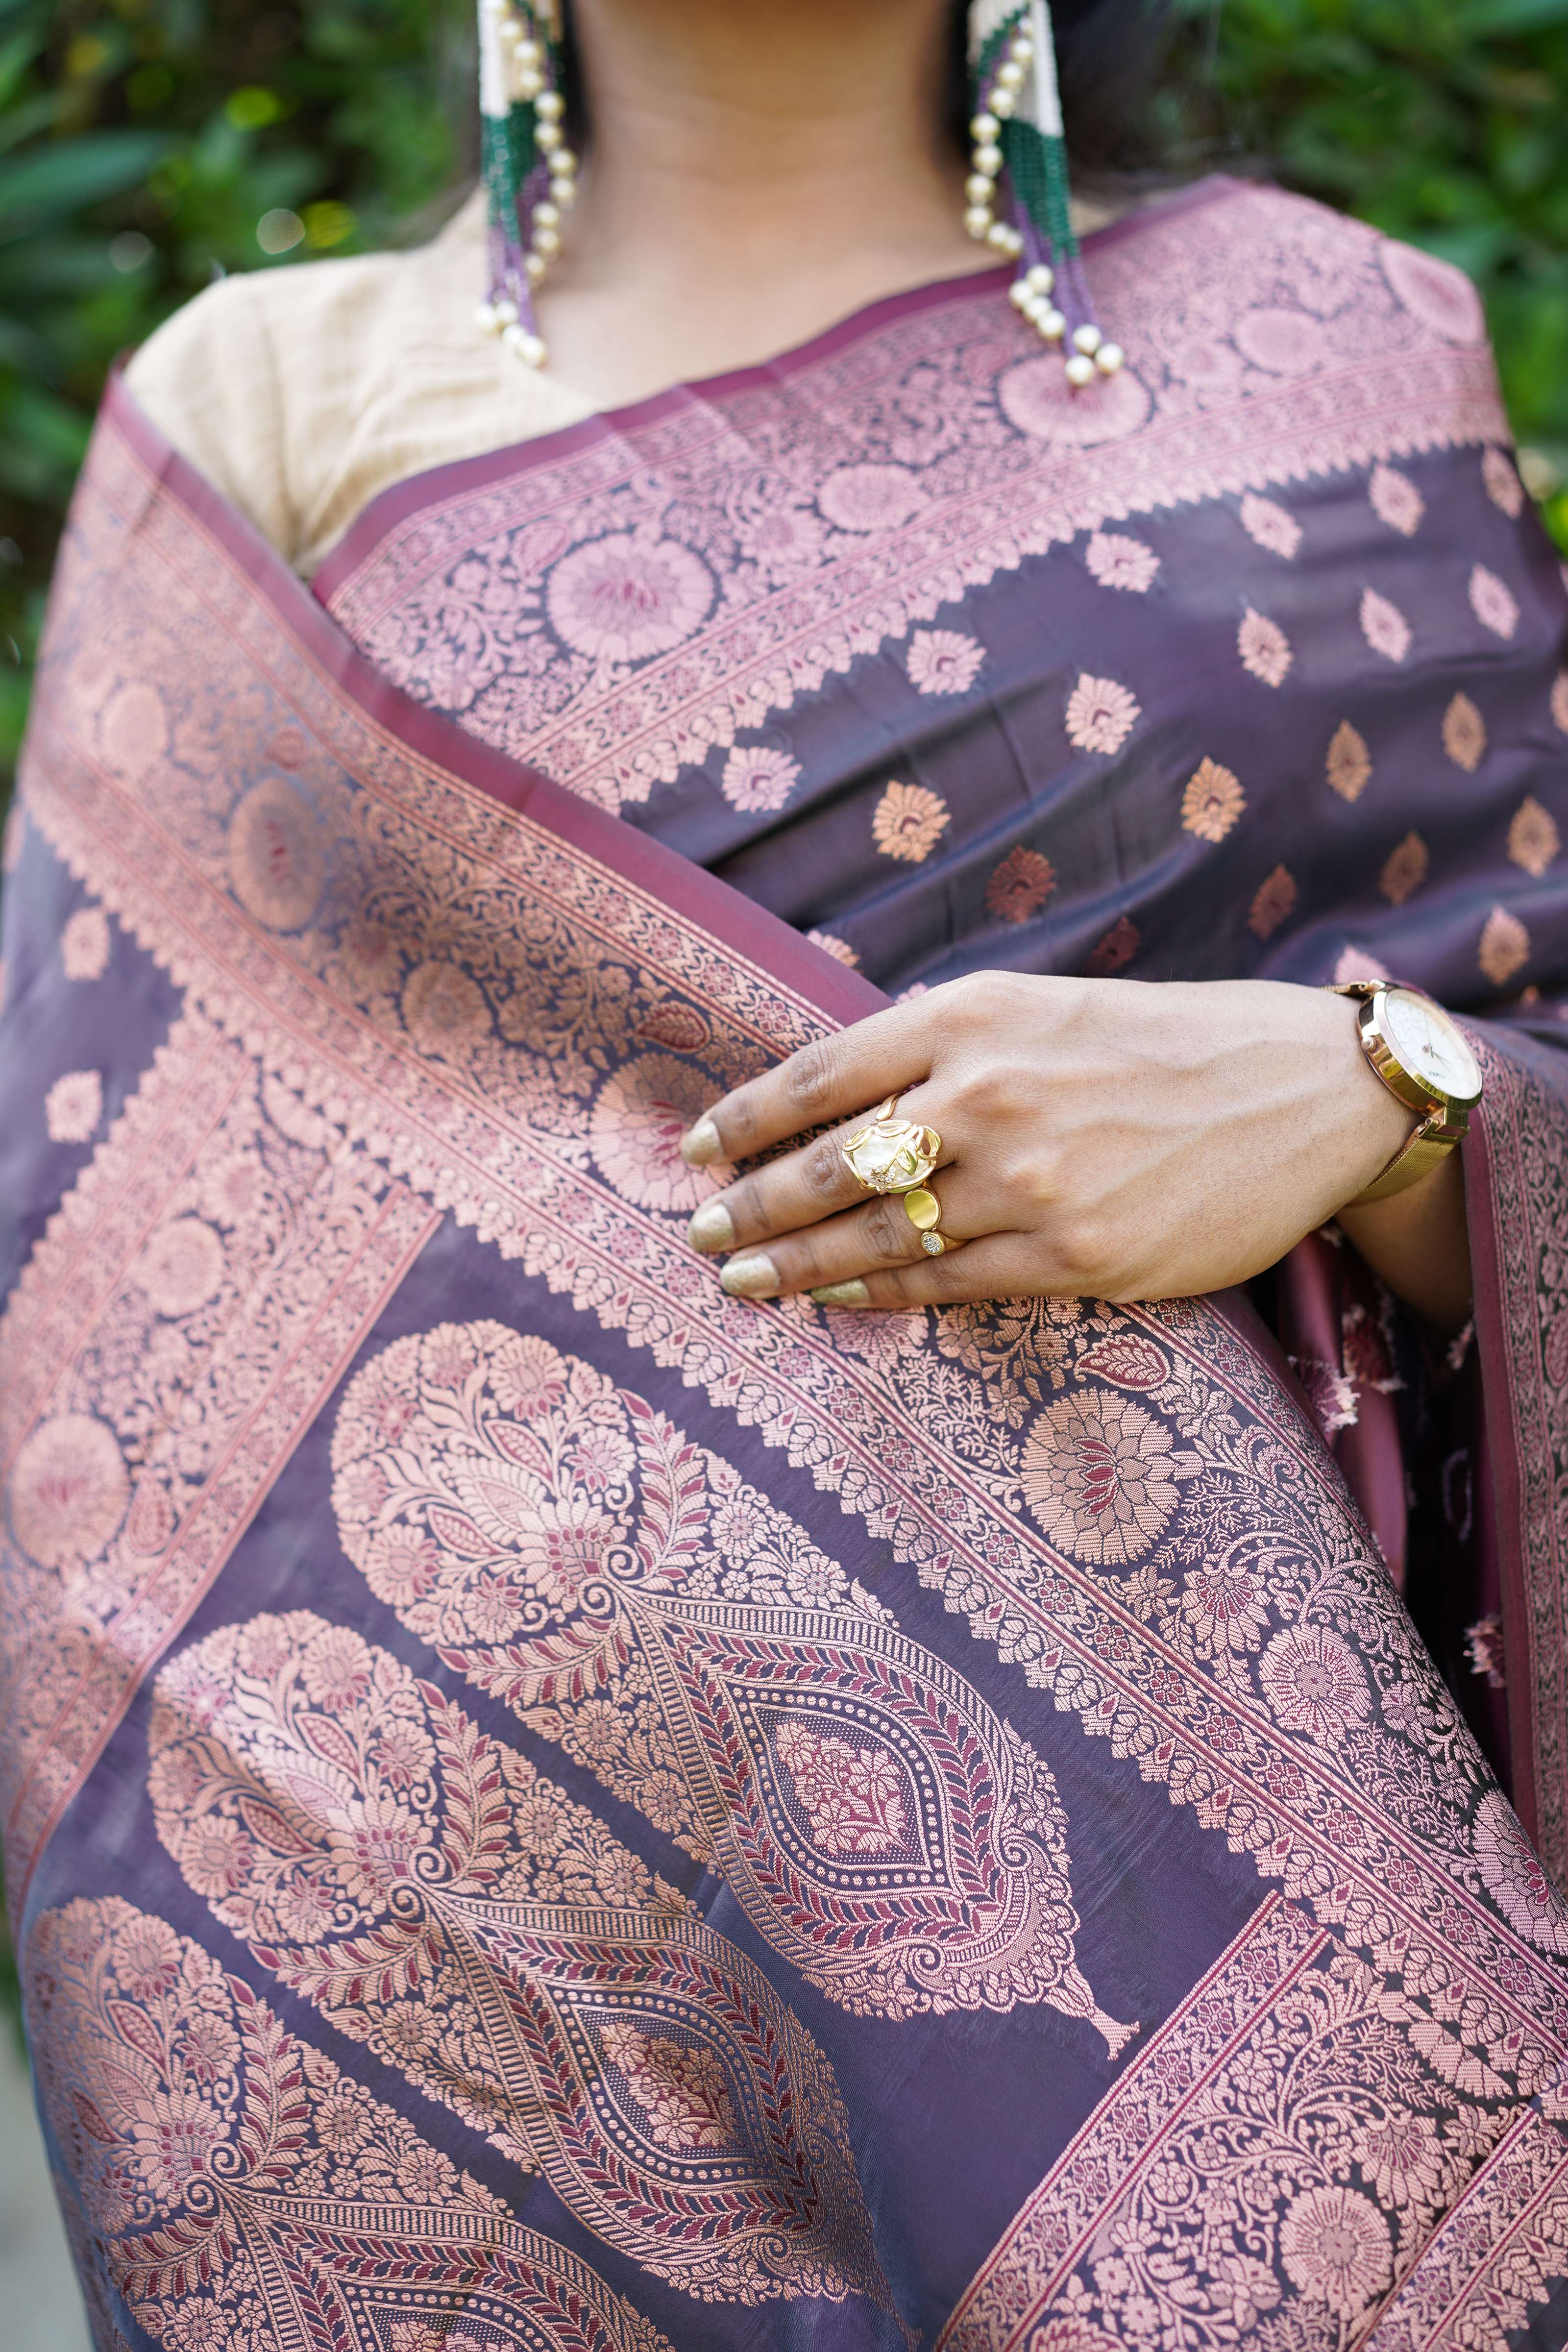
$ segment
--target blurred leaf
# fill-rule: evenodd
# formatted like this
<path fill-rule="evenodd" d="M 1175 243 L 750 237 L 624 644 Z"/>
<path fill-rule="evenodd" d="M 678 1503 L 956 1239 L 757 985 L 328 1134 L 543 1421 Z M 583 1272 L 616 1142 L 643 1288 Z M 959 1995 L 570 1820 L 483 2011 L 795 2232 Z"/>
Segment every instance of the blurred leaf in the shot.
<path fill-rule="evenodd" d="M 0 236 L 12 227 L 16 215 L 82 210 L 143 180 L 168 143 L 162 135 L 114 131 L 67 140 L 56 145 L 36 148 L 12 162 L 0 163 Z"/>

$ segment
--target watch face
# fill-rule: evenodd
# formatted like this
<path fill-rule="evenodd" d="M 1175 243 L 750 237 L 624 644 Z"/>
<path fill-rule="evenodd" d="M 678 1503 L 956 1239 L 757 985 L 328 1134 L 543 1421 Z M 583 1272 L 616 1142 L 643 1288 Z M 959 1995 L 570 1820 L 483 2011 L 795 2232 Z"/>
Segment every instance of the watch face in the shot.
<path fill-rule="evenodd" d="M 1467 1041 L 1448 1017 L 1425 998 L 1408 990 L 1391 989 L 1384 997 L 1381 1024 L 1401 1066 L 1411 1077 L 1431 1088 L 1434 1094 L 1468 1105 L 1481 1093 L 1481 1076 Z"/>

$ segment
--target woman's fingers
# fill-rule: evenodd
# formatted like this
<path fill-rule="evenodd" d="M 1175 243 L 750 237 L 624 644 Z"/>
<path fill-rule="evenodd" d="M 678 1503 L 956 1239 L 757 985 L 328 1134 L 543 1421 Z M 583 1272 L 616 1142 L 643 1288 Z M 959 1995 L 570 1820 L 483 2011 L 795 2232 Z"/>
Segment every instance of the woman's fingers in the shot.
<path fill-rule="evenodd" d="M 927 1256 L 896 1268 L 868 1272 L 836 1285 L 814 1286 L 812 1297 L 823 1307 L 901 1310 L 934 1306 L 1037 1295 L 1040 1286 L 1029 1268 L 1026 1236 L 1010 1234 L 990 1234 L 936 1257 Z"/>
<path fill-rule="evenodd" d="M 689 1165 L 743 1159 L 828 1120 L 846 1120 L 929 1076 L 931 1026 L 929 997 L 915 1003 L 890 1007 L 800 1050 L 778 1066 L 725 1097 L 687 1132 L 680 1148 Z"/>
<path fill-rule="evenodd" d="M 694 1248 L 710 1255 L 770 1242 L 773 1236 L 791 1234 L 868 1200 L 867 1191 L 844 1161 L 843 1147 L 867 1121 L 863 1110 L 860 1116 L 818 1138 L 798 1150 L 765 1164 L 703 1204 L 692 1218 L 688 1234 Z M 900 1102 L 898 1116 L 920 1125 L 931 1116 L 930 1091 L 922 1087 Z M 951 1139 L 944 1138 L 937 1166 L 945 1166 L 953 1156 Z M 907 1224 L 897 1196 L 884 1195 L 896 1217 Z"/>
<path fill-rule="evenodd" d="M 880 1268 L 902 1265 L 924 1256 L 921 1229 L 907 1215 L 903 1195 L 885 1195 L 768 1241 L 765 1247 L 742 1248 L 728 1261 L 721 1276 L 724 1288 L 738 1297 L 764 1297 L 834 1285 Z M 931 1182 L 941 1211 L 939 1231 L 953 1245 L 984 1230 L 984 1186 L 956 1171 Z"/>

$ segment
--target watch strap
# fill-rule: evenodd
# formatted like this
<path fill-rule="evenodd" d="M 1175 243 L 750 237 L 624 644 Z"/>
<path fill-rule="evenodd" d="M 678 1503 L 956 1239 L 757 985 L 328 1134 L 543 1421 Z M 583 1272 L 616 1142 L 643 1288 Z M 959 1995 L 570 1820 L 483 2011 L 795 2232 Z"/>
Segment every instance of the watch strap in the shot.
<path fill-rule="evenodd" d="M 1342 1207 L 1352 1210 L 1390 1198 L 1415 1185 L 1432 1172 L 1466 1137 L 1468 1126 L 1468 1116 L 1461 1113 L 1446 1118 L 1442 1110 L 1435 1110 L 1423 1121 L 1377 1177 Z"/>

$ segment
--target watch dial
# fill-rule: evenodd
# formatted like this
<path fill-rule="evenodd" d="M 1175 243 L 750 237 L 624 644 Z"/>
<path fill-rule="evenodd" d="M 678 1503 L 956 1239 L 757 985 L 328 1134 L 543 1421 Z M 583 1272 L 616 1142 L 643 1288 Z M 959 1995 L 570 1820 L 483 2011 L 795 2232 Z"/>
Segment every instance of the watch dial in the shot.
<path fill-rule="evenodd" d="M 1420 996 L 1405 990 L 1391 990 L 1384 1002 L 1383 1027 L 1404 1070 L 1419 1082 L 1430 1086 L 1436 1094 L 1468 1101 L 1479 1095 L 1481 1084 L 1479 1069 L 1464 1036 L 1442 1012 Z"/>

